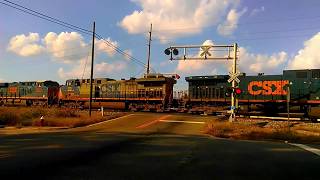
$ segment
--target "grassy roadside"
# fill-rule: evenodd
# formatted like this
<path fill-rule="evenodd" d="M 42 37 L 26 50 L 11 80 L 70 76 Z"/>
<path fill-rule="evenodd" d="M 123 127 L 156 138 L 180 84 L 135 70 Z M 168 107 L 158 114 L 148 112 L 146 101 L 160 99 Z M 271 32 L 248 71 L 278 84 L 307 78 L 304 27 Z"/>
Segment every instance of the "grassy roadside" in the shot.
<path fill-rule="evenodd" d="M 0 107 L 0 125 L 5 126 L 14 126 L 18 127 L 33 126 L 40 126 L 63 127 L 78 127 L 83 126 L 116 118 L 125 115 L 125 113 L 117 112 L 105 112 L 105 114 L 102 118 L 101 112 L 94 112 L 90 118 L 86 111 L 80 111 L 76 109 L 64 108 L 54 108 L 32 107 Z M 40 117 L 45 116 L 43 121 L 41 124 Z"/>
<path fill-rule="evenodd" d="M 255 140 L 267 140 L 286 141 L 300 143 L 309 143 L 320 144 L 320 129 L 318 125 L 315 127 L 307 126 L 303 123 L 296 123 L 291 122 L 289 123 L 284 121 L 280 122 L 268 121 L 256 121 L 248 120 L 250 121 L 242 120 L 231 123 L 226 120 L 213 120 L 206 123 L 205 132 L 216 137 L 228 138 L 232 139 Z"/>

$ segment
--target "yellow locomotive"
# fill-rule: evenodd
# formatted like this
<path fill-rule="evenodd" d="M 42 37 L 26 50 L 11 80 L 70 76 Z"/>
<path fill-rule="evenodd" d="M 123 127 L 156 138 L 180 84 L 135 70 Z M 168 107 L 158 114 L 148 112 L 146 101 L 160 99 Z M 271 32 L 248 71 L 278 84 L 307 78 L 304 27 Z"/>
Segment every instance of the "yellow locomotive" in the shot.
<path fill-rule="evenodd" d="M 149 74 L 139 78 L 135 78 L 116 80 L 108 78 L 99 78 L 93 79 L 93 89 L 92 93 L 93 101 L 92 106 L 97 108 L 102 107 L 116 109 L 128 109 L 133 111 L 138 110 L 151 110 L 160 111 L 171 105 L 173 98 L 173 87 L 176 82 L 175 76 L 166 76 L 162 74 Z M 90 79 L 68 79 L 65 85 L 61 86 L 58 94 L 60 103 L 67 106 L 79 106 L 84 108 L 88 107 L 88 103 L 90 94 Z"/>

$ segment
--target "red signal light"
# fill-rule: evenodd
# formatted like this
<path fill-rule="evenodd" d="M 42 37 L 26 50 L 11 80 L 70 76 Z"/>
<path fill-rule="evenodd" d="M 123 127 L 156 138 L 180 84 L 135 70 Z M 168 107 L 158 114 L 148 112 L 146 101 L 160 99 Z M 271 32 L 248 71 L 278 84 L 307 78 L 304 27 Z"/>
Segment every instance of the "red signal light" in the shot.
<path fill-rule="evenodd" d="M 239 88 L 235 88 L 235 93 L 238 95 L 242 93 L 242 90 Z"/>

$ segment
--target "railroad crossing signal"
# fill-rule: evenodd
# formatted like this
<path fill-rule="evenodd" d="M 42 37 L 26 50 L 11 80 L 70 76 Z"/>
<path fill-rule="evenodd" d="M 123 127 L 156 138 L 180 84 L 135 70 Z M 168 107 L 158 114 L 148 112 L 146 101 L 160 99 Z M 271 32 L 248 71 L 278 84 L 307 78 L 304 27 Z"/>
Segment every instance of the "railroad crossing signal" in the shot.
<path fill-rule="evenodd" d="M 240 75 L 240 72 L 233 73 L 229 72 L 230 79 L 229 77 L 228 82 L 231 83 L 232 81 L 236 81 L 238 84 L 240 81 L 241 80 L 237 77 Z"/>
<path fill-rule="evenodd" d="M 202 51 L 203 51 L 200 55 L 200 57 L 203 57 L 204 56 L 206 60 L 207 57 L 208 56 L 206 55 L 211 56 L 211 52 L 210 54 L 209 49 L 212 47 L 210 46 L 201 46 Z"/>
<path fill-rule="evenodd" d="M 238 47 L 237 42 L 232 45 L 191 45 L 175 46 L 171 46 L 164 51 L 166 55 L 170 55 L 170 60 L 203 60 L 203 58 L 196 57 L 187 57 L 187 50 L 190 49 L 201 48 L 201 50 L 200 57 L 204 57 L 204 59 L 209 60 L 233 60 L 232 73 L 229 73 L 230 77 L 231 78 L 227 81 L 230 83 L 232 82 L 232 89 L 236 88 L 236 83 L 238 83 L 241 81 L 237 78 L 240 74 L 237 70 L 236 66 Z M 207 57 L 212 55 L 209 51 L 211 47 L 214 50 L 221 49 L 226 50 L 227 54 L 227 56 L 222 56 L 220 55 L 216 57 Z M 236 98 L 233 94 L 231 97 L 231 106 L 233 106 L 237 107 L 237 96 Z M 235 111 L 236 110 L 232 109 L 231 114 L 228 121 L 232 122 L 234 121 L 236 117 Z M 184 49 L 183 58 L 179 57 L 173 57 L 173 55 L 177 56 L 179 52 L 178 49 Z M 233 51 L 233 56 L 229 56 L 231 51 Z M 241 89 L 239 92 L 241 93 Z M 234 92 L 232 93 L 236 93 L 238 92 Z"/>

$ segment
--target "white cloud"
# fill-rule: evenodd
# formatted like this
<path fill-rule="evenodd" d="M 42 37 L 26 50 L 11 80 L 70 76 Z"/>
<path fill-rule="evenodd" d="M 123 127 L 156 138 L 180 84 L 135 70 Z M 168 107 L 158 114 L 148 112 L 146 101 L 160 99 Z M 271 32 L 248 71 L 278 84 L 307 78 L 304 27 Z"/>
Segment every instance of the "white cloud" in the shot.
<path fill-rule="evenodd" d="M 6 82 L 4 80 L 0 78 L 0 83 Z"/>
<path fill-rule="evenodd" d="M 265 11 L 265 7 L 263 6 L 259 7 L 261 8 L 256 8 L 251 11 L 250 16 L 253 16 L 257 14 Z"/>
<path fill-rule="evenodd" d="M 48 53 L 52 56 L 54 60 L 65 63 L 69 63 L 73 62 L 78 61 L 86 56 L 87 56 L 89 49 L 88 45 L 84 42 L 82 35 L 76 32 L 62 32 L 59 34 L 53 33 L 55 32 L 50 32 L 44 37 L 43 41 L 46 47 Z"/>
<path fill-rule="evenodd" d="M 124 54 L 125 59 L 129 61 L 131 59 L 132 55 L 132 50 L 124 50 L 125 54 L 125 56 Z"/>
<path fill-rule="evenodd" d="M 77 62 L 84 58 L 88 57 L 91 53 L 91 47 L 90 43 L 86 43 L 82 35 L 76 32 L 62 32 L 59 34 L 52 32 L 48 32 L 42 40 L 38 33 L 31 33 L 27 36 L 23 34 L 12 37 L 10 41 L 8 46 L 8 50 L 13 52 L 21 56 L 33 56 L 42 54 L 46 53 L 48 55 L 53 57 L 51 58 L 55 61 L 68 64 L 69 63 Z M 115 47 L 119 46 L 117 41 L 113 41 L 110 37 L 104 40 L 96 40 L 95 44 L 96 46 L 96 54 L 100 54 L 103 53 L 111 57 L 115 55 L 116 52 Z M 104 41 L 108 41 L 113 47 L 107 45 Z M 128 49 L 128 53 L 130 53 Z"/>
<path fill-rule="evenodd" d="M 61 67 L 62 68 L 59 68 L 57 72 L 59 77 L 62 79 L 81 78 L 89 78 L 90 76 L 90 64 L 88 61 L 87 63 L 85 59 L 82 59 L 82 60 L 78 62 L 78 64 L 74 66 L 71 70 L 65 71 L 65 69 Z M 103 77 L 111 74 L 118 73 L 126 69 L 127 68 L 127 64 L 123 61 L 119 61 L 112 63 L 102 62 L 94 65 L 94 76 L 97 77 Z"/>
<path fill-rule="evenodd" d="M 87 59 L 82 59 L 79 61 L 74 63 L 73 69 L 65 71 L 66 70 L 62 67 L 59 68 L 57 74 L 58 72 L 58 76 L 62 79 L 80 78 L 88 78 L 90 75 L 90 62 L 87 61 Z"/>
<path fill-rule="evenodd" d="M 9 44 L 7 48 L 7 50 L 15 53 L 18 55 L 23 56 L 25 57 L 38 55 L 42 53 L 44 49 L 41 45 L 38 44 L 40 40 L 39 35 L 38 33 L 30 33 L 27 36 L 23 34 L 14 36 L 10 39 Z"/>
<path fill-rule="evenodd" d="M 172 66 L 173 62 L 168 60 L 166 60 L 159 63 L 160 68 L 161 67 Z"/>
<path fill-rule="evenodd" d="M 115 49 L 118 48 L 118 42 L 114 41 L 113 42 L 109 36 L 107 39 L 103 40 L 104 39 L 96 40 L 95 44 L 97 48 L 97 51 L 106 53 L 107 54 L 112 57 L 113 56 L 115 55 L 116 51 Z M 109 42 L 109 45 L 107 45 L 108 43 L 106 42 Z"/>
<path fill-rule="evenodd" d="M 269 74 L 276 73 L 281 73 L 285 66 L 288 60 L 288 56 L 286 52 L 282 51 L 278 53 L 275 53 L 271 55 L 267 55 L 250 53 L 244 48 L 240 46 L 239 50 L 240 54 L 239 55 L 239 67 L 241 72 L 252 73 L 259 73 L 261 72 Z"/>
<path fill-rule="evenodd" d="M 305 42 L 304 43 L 304 48 L 298 51 L 297 55 L 289 62 L 289 64 L 288 68 L 291 69 L 303 69 L 320 68 L 320 55 L 319 51 L 320 43 L 320 32 L 319 32 L 310 39 Z"/>
<path fill-rule="evenodd" d="M 50 56 L 53 61 L 65 64 L 69 64 L 73 66 L 69 69 L 66 65 L 58 69 L 57 73 L 60 79 L 89 77 L 90 69 L 90 61 L 88 60 L 91 56 L 91 45 L 85 41 L 82 35 L 76 32 L 62 32 L 58 34 L 53 32 L 49 32 L 41 39 L 38 33 L 31 33 L 28 35 L 18 35 L 12 38 L 7 49 L 21 56 L 41 55 L 40 53 Z M 127 66 L 125 61 L 119 59 L 110 63 L 102 62 L 95 65 L 95 75 L 100 75 L 105 76 L 110 74 L 108 73 L 117 73 L 124 70 Z M 116 52 L 115 48 L 119 47 L 118 41 L 113 41 L 110 37 L 104 40 L 96 40 L 95 44 L 96 46 L 96 55 L 106 55 L 110 57 L 114 56 Z M 128 49 L 123 51 L 127 54 L 122 57 L 126 60 L 130 60 L 129 56 L 132 56 L 132 51 Z M 103 59 L 103 56 L 96 56 L 99 63 L 99 57 Z M 108 41 L 112 46 L 108 46 L 105 41 Z"/>
<path fill-rule="evenodd" d="M 113 73 L 118 73 L 122 71 L 127 67 L 127 63 L 126 63 L 122 61 L 117 61 L 119 62 L 111 63 L 103 62 L 95 65 L 95 72 L 100 75 L 103 75 Z"/>
<path fill-rule="evenodd" d="M 224 35 L 222 36 L 227 36 L 231 35 L 238 26 L 238 22 L 240 17 L 247 11 L 247 8 L 244 8 L 242 11 L 238 12 L 237 13 L 236 9 L 231 9 L 228 14 L 226 19 L 223 23 L 218 25 L 217 29 L 219 34 Z"/>
<path fill-rule="evenodd" d="M 239 4 L 241 0 L 196 0 L 192 1 L 178 0 L 164 0 L 160 1 L 156 0 L 134 0 L 141 8 L 143 10 L 133 12 L 132 14 L 125 16 L 119 24 L 123 28 L 127 30 L 131 34 L 139 34 L 147 32 L 151 22 L 154 28 L 154 37 L 156 37 L 163 41 L 169 38 L 174 38 L 199 33 L 206 27 L 217 25 L 231 8 L 236 8 Z"/>

